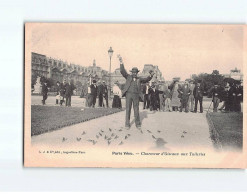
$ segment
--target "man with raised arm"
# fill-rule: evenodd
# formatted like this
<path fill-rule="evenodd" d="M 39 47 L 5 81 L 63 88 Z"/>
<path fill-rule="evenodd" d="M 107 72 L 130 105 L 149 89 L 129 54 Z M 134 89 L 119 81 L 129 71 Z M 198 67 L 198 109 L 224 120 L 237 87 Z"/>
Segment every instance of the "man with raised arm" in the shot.
<path fill-rule="evenodd" d="M 126 116 L 125 125 L 126 129 L 130 129 L 130 118 L 132 103 L 133 103 L 134 114 L 136 127 L 141 130 L 141 123 L 139 113 L 139 99 L 140 97 L 143 101 L 143 94 L 141 88 L 141 83 L 145 83 L 150 81 L 155 73 L 152 71 L 150 71 L 150 76 L 143 78 L 138 77 L 137 75 L 139 71 L 137 67 L 133 67 L 131 71 L 130 70 L 131 74 L 128 74 L 124 67 L 123 61 L 121 56 L 119 54 L 118 56 L 120 63 L 120 71 L 122 75 L 126 80 L 126 82 L 123 90 L 122 91 L 122 96 L 126 96 Z"/>

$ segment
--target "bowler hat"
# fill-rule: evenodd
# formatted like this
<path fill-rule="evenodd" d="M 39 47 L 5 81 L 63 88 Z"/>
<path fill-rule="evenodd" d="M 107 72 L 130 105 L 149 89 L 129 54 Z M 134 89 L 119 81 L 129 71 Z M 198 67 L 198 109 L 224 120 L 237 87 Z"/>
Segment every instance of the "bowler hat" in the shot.
<path fill-rule="evenodd" d="M 131 72 L 134 73 L 132 72 L 138 73 L 139 71 L 137 67 L 133 67 L 132 70 L 129 71 Z"/>

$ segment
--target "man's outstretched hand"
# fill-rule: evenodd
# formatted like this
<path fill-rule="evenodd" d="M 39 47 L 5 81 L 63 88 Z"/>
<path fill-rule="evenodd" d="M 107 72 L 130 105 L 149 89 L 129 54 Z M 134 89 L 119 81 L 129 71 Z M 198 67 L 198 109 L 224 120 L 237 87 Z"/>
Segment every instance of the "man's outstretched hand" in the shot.
<path fill-rule="evenodd" d="M 121 64 L 123 64 L 123 62 L 122 57 L 118 54 L 117 56 Z"/>

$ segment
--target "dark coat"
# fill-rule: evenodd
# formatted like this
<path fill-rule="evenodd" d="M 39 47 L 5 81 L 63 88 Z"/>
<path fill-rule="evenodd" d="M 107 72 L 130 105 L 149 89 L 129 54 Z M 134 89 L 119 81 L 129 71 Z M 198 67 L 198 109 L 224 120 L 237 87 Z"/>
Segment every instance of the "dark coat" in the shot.
<path fill-rule="evenodd" d="M 202 85 L 198 86 L 195 86 L 193 92 L 194 97 L 197 99 L 203 98 L 203 89 Z"/>
<path fill-rule="evenodd" d="M 64 96 L 65 95 L 66 87 L 66 82 L 65 84 L 61 83 L 59 86 L 59 91 L 61 96 Z"/>
<path fill-rule="evenodd" d="M 97 94 L 99 95 L 103 95 L 104 91 L 104 86 L 101 84 L 97 86 Z"/>
<path fill-rule="evenodd" d="M 221 99 L 222 97 L 222 89 L 219 85 L 218 87 L 214 88 L 216 87 L 212 87 L 209 91 L 209 92 L 212 96 L 214 99 L 216 97 Z"/>
<path fill-rule="evenodd" d="M 160 93 L 164 93 L 163 92 L 156 89 L 155 90 L 154 92 L 153 88 L 149 88 L 150 100 L 150 105 L 155 109 L 159 108 L 160 99 L 159 96 Z"/>
<path fill-rule="evenodd" d="M 66 97 L 71 96 L 73 95 L 73 91 L 75 88 L 73 84 L 71 84 L 67 83 L 65 87 L 65 95 Z"/>
<path fill-rule="evenodd" d="M 190 88 L 189 87 L 188 85 L 186 88 L 184 84 L 183 86 L 178 88 L 178 92 L 179 92 L 181 98 L 184 99 L 188 98 L 192 92 Z"/>
<path fill-rule="evenodd" d="M 98 90 L 97 84 L 96 87 L 92 84 L 90 85 L 91 91 L 91 95 L 96 96 L 97 96 Z"/>
<path fill-rule="evenodd" d="M 132 75 L 128 74 L 125 69 L 123 64 L 120 64 L 120 71 L 122 75 L 126 80 L 126 83 L 123 90 L 122 91 L 122 96 L 124 97 L 129 88 L 131 84 L 131 82 L 133 79 Z M 149 76 L 145 78 L 138 77 L 136 78 L 138 90 L 137 93 L 139 93 L 139 95 L 142 100 L 144 99 L 144 95 L 143 95 L 141 87 L 141 83 L 145 83 L 149 82 L 152 78 L 151 74 L 150 76 Z"/>
<path fill-rule="evenodd" d="M 42 87 L 42 95 L 47 95 L 48 91 L 48 89 L 47 85 L 43 84 Z"/>

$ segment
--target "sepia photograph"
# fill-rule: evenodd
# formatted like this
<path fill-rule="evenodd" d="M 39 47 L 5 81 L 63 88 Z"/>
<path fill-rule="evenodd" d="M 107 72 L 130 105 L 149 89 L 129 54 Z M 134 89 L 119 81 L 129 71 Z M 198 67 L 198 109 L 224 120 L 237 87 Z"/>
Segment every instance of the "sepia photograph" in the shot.
<path fill-rule="evenodd" d="M 143 24 L 83 23 L 25 23 L 25 48 L 24 143 L 24 167 L 93 167 L 134 168 L 156 167 L 171 168 L 246 168 L 247 164 L 246 129 L 246 102 L 244 93 L 246 62 L 246 25 L 206 24 Z"/>

